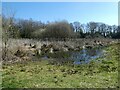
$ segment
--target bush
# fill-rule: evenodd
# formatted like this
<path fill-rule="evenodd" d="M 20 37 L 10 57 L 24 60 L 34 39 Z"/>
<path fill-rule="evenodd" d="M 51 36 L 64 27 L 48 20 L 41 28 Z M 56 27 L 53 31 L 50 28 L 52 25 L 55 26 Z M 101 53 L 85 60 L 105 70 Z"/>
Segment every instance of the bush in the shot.
<path fill-rule="evenodd" d="M 64 38 L 72 38 L 74 35 L 74 33 L 72 29 L 71 28 L 69 23 L 65 21 L 60 21 L 62 22 L 55 22 L 47 25 L 46 31 L 42 33 L 44 39 L 45 38 L 61 38 L 59 39 Z"/>
<path fill-rule="evenodd" d="M 46 29 L 40 29 L 36 30 L 33 32 L 31 37 L 37 39 L 42 39 L 44 35 L 43 33 L 44 33 Z"/>

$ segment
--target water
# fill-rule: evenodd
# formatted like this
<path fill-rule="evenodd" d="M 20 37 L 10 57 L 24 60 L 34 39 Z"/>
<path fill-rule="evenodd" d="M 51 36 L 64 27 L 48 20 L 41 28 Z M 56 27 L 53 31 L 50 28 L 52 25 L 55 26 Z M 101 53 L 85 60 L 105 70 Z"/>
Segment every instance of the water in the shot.
<path fill-rule="evenodd" d="M 79 52 L 73 52 L 70 58 L 74 60 L 74 64 L 80 64 L 85 63 L 89 63 L 91 60 L 96 59 L 102 56 L 103 54 L 102 49 L 98 48 L 96 49 L 84 49 Z"/>
<path fill-rule="evenodd" d="M 103 54 L 103 50 L 100 48 L 98 48 L 86 49 L 85 48 L 80 51 L 66 52 L 60 52 L 53 54 L 55 55 L 45 56 L 43 57 L 45 60 L 49 58 L 47 57 L 53 58 L 60 61 L 63 60 L 61 61 L 69 60 L 73 60 L 74 62 L 74 64 L 78 64 L 89 63 L 91 60 L 96 59 L 102 56 Z"/>

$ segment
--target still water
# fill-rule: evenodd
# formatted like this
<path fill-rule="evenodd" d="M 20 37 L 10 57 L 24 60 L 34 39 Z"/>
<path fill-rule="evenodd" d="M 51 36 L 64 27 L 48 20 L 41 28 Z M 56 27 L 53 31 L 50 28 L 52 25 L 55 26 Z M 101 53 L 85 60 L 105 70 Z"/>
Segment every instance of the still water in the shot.
<path fill-rule="evenodd" d="M 65 52 L 59 52 L 52 54 L 45 55 L 43 58 L 46 60 L 50 58 L 51 60 L 51 58 L 57 60 L 57 61 L 61 61 L 72 60 L 74 64 L 79 64 L 88 63 L 92 60 L 94 59 L 94 60 L 102 56 L 103 56 L 103 52 L 102 48 L 94 48 L 90 49 L 83 49 L 79 51 Z"/>
<path fill-rule="evenodd" d="M 71 55 L 71 60 L 72 58 L 74 60 L 74 64 L 78 64 L 87 63 L 94 59 L 96 59 L 102 56 L 103 54 L 103 52 L 101 48 L 96 48 L 98 49 L 84 49 L 79 52 L 73 52 Z"/>

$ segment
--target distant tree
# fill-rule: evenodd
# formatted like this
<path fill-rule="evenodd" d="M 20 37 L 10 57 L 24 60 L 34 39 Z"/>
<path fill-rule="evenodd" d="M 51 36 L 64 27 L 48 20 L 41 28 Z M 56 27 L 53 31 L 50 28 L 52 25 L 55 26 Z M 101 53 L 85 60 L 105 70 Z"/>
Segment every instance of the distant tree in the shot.
<path fill-rule="evenodd" d="M 33 20 L 31 19 L 27 20 L 19 20 L 19 24 L 18 22 L 20 31 L 20 36 L 23 38 L 31 38 L 32 35 L 31 34 L 35 29 Z"/>
<path fill-rule="evenodd" d="M 117 33 L 117 28 L 119 28 L 115 25 L 112 26 L 113 32 L 114 34 Z"/>
<path fill-rule="evenodd" d="M 66 21 L 59 21 L 61 22 L 56 22 L 49 24 L 48 25 L 45 32 L 43 33 L 43 37 L 46 38 L 69 38 L 73 37 L 74 32 L 73 31 L 71 28 L 70 24 Z"/>
<path fill-rule="evenodd" d="M 106 28 L 107 28 L 106 24 L 101 24 L 100 26 L 100 30 L 99 30 L 101 34 L 101 35 L 105 37 L 106 35 Z"/>
<path fill-rule="evenodd" d="M 114 30 L 112 36 L 112 38 L 120 39 L 120 24 L 116 29 L 114 25 L 114 29 L 112 30 Z"/>
<path fill-rule="evenodd" d="M 72 23 L 70 23 L 70 28 L 71 26 L 72 31 L 75 31 L 74 27 Z"/>
<path fill-rule="evenodd" d="M 81 28 L 83 33 L 86 33 L 87 32 L 86 27 L 86 25 L 85 24 L 81 24 Z"/>
<path fill-rule="evenodd" d="M 80 38 L 84 38 L 85 36 L 85 34 L 83 32 L 82 27 L 79 31 Z"/>
<path fill-rule="evenodd" d="M 87 27 L 90 32 L 92 37 L 94 36 L 96 28 L 97 28 L 98 24 L 95 22 L 89 22 L 87 25 Z"/>
<path fill-rule="evenodd" d="M 81 23 L 77 21 L 73 23 L 74 31 L 76 34 L 77 39 L 78 38 L 82 38 L 86 36 L 84 36 L 85 34 L 84 35 L 85 32 L 85 25 L 81 24 L 79 24 Z"/>
<path fill-rule="evenodd" d="M 81 26 L 80 22 L 77 22 L 77 21 L 73 23 L 74 30 L 75 32 L 79 32 L 80 28 L 81 30 Z"/>
<path fill-rule="evenodd" d="M 40 32 L 38 31 L 42 30 L 46 28 L 46 24 L 45 24 L 40 21 L 34 21 L 32 20 L 33 19 L 25 20 L 22 19 L 18 21 L 18 25 L 20 30 L 20 36 L 23 38 L 35 38 L 37 36 L 38 37 L 38 34 L 35 32 Z M 35 35 L 36 33 L 37 35 Z"/>
<path fill-rule="evenodd" d="M 112 26 L 108 25 L 107 28 L 106 33 L 106 37 L 107 37 L 111 38 L 112 36 Z"/>

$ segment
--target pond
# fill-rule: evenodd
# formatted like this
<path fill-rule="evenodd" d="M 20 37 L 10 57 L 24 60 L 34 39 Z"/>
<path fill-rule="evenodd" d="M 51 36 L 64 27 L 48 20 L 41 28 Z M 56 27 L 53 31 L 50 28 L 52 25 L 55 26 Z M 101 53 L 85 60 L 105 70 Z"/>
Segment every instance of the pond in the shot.
<path fill-rule="evenodd" d="M 85 63 L 89 63 L 91 60 L 96 59 L 102 56 L 103 56 L 103 50 L 100 48 L 95 48 L 91 49 L 84 49 L 79 52 L 73 52 L 71 55 L 71 59 L 75 60 L 74 61 L 74 64 L 80 64 Z"/>
<path fill-rule="evenodd" d="M 73 51 L 69 52 L 71 51 L 67 52 L 57 52 L 53 54 L 47 54 L 42 56 L 42 59 L 46 60 L 51 59 L 53 59 L 59 61 L 65 61 L 72 60 L 73 62 L 73 64 L 78 64 L 89 63 L 91 60 L 96 59 L 102 56 L 103 56 L 103 49 L 101 48 L 93 48 L 87 49 L 85 48 L 79 51 Z"/>

